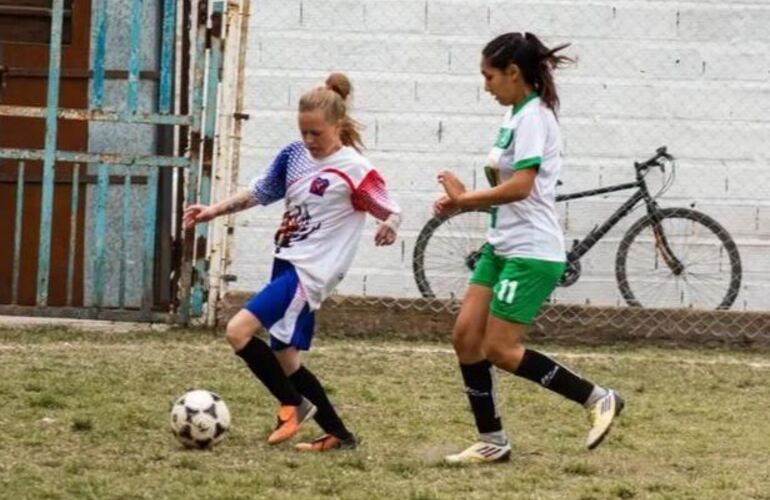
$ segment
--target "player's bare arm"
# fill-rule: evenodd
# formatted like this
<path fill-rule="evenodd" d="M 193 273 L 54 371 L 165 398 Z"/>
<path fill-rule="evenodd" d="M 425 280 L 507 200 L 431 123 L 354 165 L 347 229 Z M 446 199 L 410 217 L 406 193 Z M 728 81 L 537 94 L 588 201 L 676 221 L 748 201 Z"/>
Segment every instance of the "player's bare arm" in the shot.
<path fill-rule="evenodd" d="M 191 205 L 184 209 L 183 222 L 185 228 L 188 229 L 199 223 L 207 222 L 219 216 L 238 212 L 255 206 L 257 202 L 251 195 L 249 191 L 244 190 L 216 204 L 209 206 L 198 204 Z"/>
<path fill-rule="evenodd" d="M 451 172 L 443 171 L 438 174 L 438 181 L 445 188 L 447 200 L 443 200 L 444 205 L 449 203 L 456 208 L 464 209 L 469 208 L 481 208 L 495 206 L 525 199 L 530 193 L 534 185 L 537 171 L 534 167 L 520 170 L 516 170 L 510 179 L 492 188 L 474 191 L 467 191 L 463 183 Z M 441 198 L 437 203 L 442 202 Z"/>
<path fill-rule="evenodd" d="M 249 191 L 244 190 L 212 207 L 216 212 L 216 216 L 234 213 L 256 206 L 257 202 L 250 193 Z"/>

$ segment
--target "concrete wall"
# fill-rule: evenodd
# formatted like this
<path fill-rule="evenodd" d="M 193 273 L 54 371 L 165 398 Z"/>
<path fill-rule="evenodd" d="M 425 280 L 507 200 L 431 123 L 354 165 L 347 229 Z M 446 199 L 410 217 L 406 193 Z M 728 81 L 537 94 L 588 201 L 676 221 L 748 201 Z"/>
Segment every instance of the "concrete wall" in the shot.
<path fill-rule="evenodd" d="M 709 1 L 585 1 L 365 0 L 253 0 L 244 100 L 250 119 L 245 123 L 240 178 L 242 186 L 263 170 L 279 147 L 297 138 L 295 111 L 298 97 L 332 71 L 346 71 L 355 86 L 354 116 L 367 127 L 364 137 L 369 157 L 386 177 L 406 213 L 400 244 L 383 249 L 373 247 L 371 222 L 351 273 L 339 289 L 340 293 L 410 297 L 418 295 L 411 272 L 412 249 L 419 230 L 430 216 L 429 207 L 437 192 L 435 173 L 449 167 L 472 185 L 492 143 L 503 111 L 484 91 L 478 68 L 480 51 L 486 41 L 505 31 L 535 31 L 549 44 L 572 42 L 568 54 L 578 57 L 578 63 L 558 73 L 564 141 L 563 192 L 629 181 L 633 179 L 632 161 L 648 157 L 663 143 L 679 158 L 675 181 L 661 199 L 662 206 L 694 206 L 718 219 L 738 241 L 744 264 L 744 281 L 736 309 L 770 309 L 770 247 L 770 204 L 764 190 L 770 186 L 770 6 L 765 0 Z M 239 277 L 235 289 L 257 289 L 268 279 L 272 235 L 282 208 L 273 206 L 239 215 L 233 273 Z M 611 305 L 619 303 L 613 265 L 617 242 L 640 211 L 628 218 L 583 260 L 584 276 L 576 286 L 556 292 L 560 301 Z M 568 240 L 578 238 L 612 212 L 623 200 L 623 194 L 573 202 L 560 208 Z M 651 185 L 657 190 L 664 180 L 651 174 Z"/>

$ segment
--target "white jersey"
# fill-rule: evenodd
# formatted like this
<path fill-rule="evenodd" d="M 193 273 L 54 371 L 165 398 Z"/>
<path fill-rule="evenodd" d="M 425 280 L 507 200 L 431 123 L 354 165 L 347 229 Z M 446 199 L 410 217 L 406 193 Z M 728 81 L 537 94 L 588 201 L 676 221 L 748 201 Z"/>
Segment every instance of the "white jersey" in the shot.
<path fill-rule="evenodd" d="M 285 199 L 286 208 L 281 225 L 275 235 L 275 257 L 291 262 L 296 270 L 311 309 L 316 310 L 342 280 L 352 264 L 363 229 L 367 212 L 384 221 L 392 214 L 400 212 L 398 206 L 391 201 L 382 178 L 368 160 L 351 147 L 344 147 L 327 157 L 319 160 L 313 159 L 301 142 L 295 142 L 286 147 L 276 158 L 266 174 L 254 180 L 251 186 L 252 195 L 258 203 L 265 205 L 281 198 Z"/>
<path fill-rule="evenodd" d="M 538 170 L 532 190 L 527 198 L 496 207 L 487 236 L 488 241 L 494 248 L 496 254 L 507 258 L 516 257 L 527 257 L 560 262 L 566 261 L 562 229 L 559 224 L 555 204 L 555 190 L 561 167 L 561 141 L 559 127 L 553 112 L 533 93 L 522 103 L 513 107 L 506 113 L 495 144 L 488 158 L 500 168 L 500 182 L 505 182 L 511 178 L 515 170 L 534 167 Z"/>

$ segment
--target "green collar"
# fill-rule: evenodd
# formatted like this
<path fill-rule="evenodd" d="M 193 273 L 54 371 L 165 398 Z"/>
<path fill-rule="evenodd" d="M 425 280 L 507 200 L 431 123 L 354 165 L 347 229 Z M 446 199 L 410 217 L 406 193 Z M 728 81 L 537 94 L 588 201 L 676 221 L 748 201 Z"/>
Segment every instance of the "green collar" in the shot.
<path fill-rule="evenodd" d="M 528 94 L 527 94 L 523 100 L 513 106 L 512 112 L 512 116 L 519 112 L 524 106 L 532 100 L 540 96 L 534 91 L 532 91 Z"/>

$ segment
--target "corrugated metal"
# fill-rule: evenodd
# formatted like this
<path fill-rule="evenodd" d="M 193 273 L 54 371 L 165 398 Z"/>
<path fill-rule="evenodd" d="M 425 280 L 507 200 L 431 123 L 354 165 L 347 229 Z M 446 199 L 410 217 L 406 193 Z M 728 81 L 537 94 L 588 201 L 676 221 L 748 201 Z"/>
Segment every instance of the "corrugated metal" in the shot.
<path fill-rule="evenodd" d="M 191 108 L 190 113 L 193 118 L 193 123 L 190 129 L 190 155 L 191 165 L 200 166 L 201 160 L 201 116 L 203 111 L 204 97 L 206 34 L 205 25 L 207 18 L 205 1 L 200 1 L 198 5 L 198 29 L 194 47 L 193 66 L 193 76 L 191 88 Z M 180 289 L 180 305 L 179 314 L 181 323 L 187 323 L 192 315 L 200 314 L 200 304 L 203 299 L 201 288 L 192 289 L 194 285 L 193 264 L 195 252 L 206 251 L 198 247 L 195 238 L 196 230 L 187 230 L 184 235 L 185 245 L 181 270 Z M 199 199 L 199 189 L 200 175 L 199 168 L 190 168 L 188 173 L 185 191 L 187 195 L 186 205 L 191 205 L 197 203 Z"/>
<path fill-rule="evenodd" d="M 50 267 L 52 214 L 53 208 L 54 168 L 56 156 L 57 122 L 56 111 L 58 107 L 61 62 L 63 10 L 63 0 L 53 0 L 48 86 L 45 143 L 43 171 L 42 200 L 42 205 L 40 225 L 40 240 L 38 254 L 37 295 L 37 305 L 46 307 L 48 300 L 48 288 Z"/>
<path fill-rule="evenodd" d="M 213 148 L 217 119 L 217 102 L 220 79 L 219 70 L 222 64 L 222 18 L 224 10 L 224 2 L 218 1 L 212 4 L 212 27 L 210 31 L 210 47 L 207 72 L 206 93 L 205 120 L 203 131 L 203 158 L 201 165 L 199 203 L 208 205 L 211 200 Z M 192 300 L 192 315 L 199 316 L 203 313 L 203 302 L 208 298 L 208 281 L 206 277 L 207 262 L 208 256 L 207 239 L 209 232 L 209 223 L 197 225 L 195 236 L 196 248 Z"/>
<path fill-rule="evenodd" d="M 20 266 L 21 244 L 24 197 L 24 187 L 25 165 L 23 161 L 18 163 L 16 207 L 14 230 L 14 245 L 11 304 L 18 304 L 18 291 Z"/>
<path fill-rule="evenodd" d="M 68 251 L 67 276 L 67 285 L 66 302 L 68 306 L 72 306 L 73 298 L 75 259 L 77 241 L 78 221 L 79 183 L 80 164 L 75 164 L 72 175 L 72 185 L 70 209 L 70 237 Z"/>
<path fill-rule="evenodd" d="M 53 0 L 46 107 L 0 105 L 0 117 L 45 118 L 45 141 L 43 149 L 0 148 L 0 159 L 16 160 L 16 207 L 14 233 L 14 272 L 10 305 L 0 305 L 0 314 L 25 314 L 155 321 L 161 318 L 186 322 L 202 313 L 206 292 L 206 225 L 184 235 L 178 309 L 159 311 L 154 302 L 158 280 L 156 276 L 157 234 L 159 207 L 159 168 L 180 169 L 186 181 L 185 204 L 210 201 L 212 156 L 217 120 L 218 91 L 223 51 L 221 29 L 224 2 L 213 3 L 214 29 L 208 30 L 208 1 L 193 0 L 197 21 L 187 35 L 179 29 L 183 0 L 163 0 L 159 28 L 161 34 L 158 84 L 154 110 L 139 109 L 143 94 L 142 41 L 147 37 L 143 23 L 144 0 L 123 0 L 130 3 L 126 95 L 122 109 L 105 109 L 105 76 L 119 71 L 105 67 L 111 49 L 109 31 L 120 19 L 110 18 L 116 7 L 106 0 L 92 1 L 91 70 L 80 76 L 91 80 L 88 109 L 59 107 L 62 51 L 63 0 Z M 77 151 L 57 149 L 57 123 L 59 119 L 108 124 L 133 124 L 174 127 L 177 132 L 189 132 L 189 148 L 175 155 L 139 154 L 122 151 Z M 43 164 L 41 214 L 39 233 L 36 306 L 20 306 L 17 302 L 22 239 L 24 202 L 25 162 L 41 160 Z M 56 172 L 62 164 L 68 164 L 70 190 L 66 271 L 66 307 L 53 307 L 48 304 L 54 198 L 54 185 L 60 181 Z M 87 197 L 90 201 L 90 304 L 78 308 L 73 305 L 78 238 L 87 228 L 80 224 L 78 208 Z M 182 93 L 191 96 L 190 113 L 174 115 L 175 57 L 179 32 L 194 39 L 189 56 L 193 62 L 193 77 Z M 106 299 L 108 248 L 121 256 L 117 266 L 117 305 L 109 305 Z M 140 276 L 140 302 L 138 307 L 128 307 L 129 275 Z M 122 212 L 116 219 L 110 180 L 117 176 L 123 180 L 117 205 Z M 139 240 L 141 257 L 138 262 L 128 261 L 129 246 Z M 132 224 L 140 216 L 142 227 L 140 237 Z M 143 214 L 137 214 L 134 204 L 140 195 Z M 95 176 L 97 180 L 93 189 L 81 188 Z M 118 230 L 111 230 L 112 220 L 120 221 Z M 194 237 L 204 246 L 196 248 Z"/>

